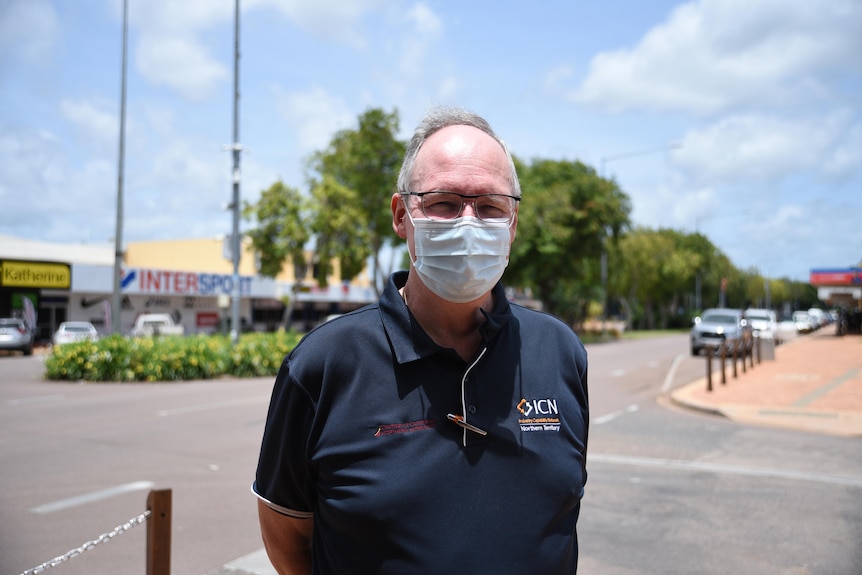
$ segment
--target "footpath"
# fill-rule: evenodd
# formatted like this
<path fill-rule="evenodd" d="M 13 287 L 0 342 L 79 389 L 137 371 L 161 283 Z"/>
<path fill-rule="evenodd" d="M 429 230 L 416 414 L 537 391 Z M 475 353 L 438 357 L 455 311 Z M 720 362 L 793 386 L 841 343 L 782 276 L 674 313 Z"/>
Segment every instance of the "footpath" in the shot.
<path fill-rule="evenodd" d="M 737 377 L 733 379 L 731 361 L 726 361 L 725 384 L 721 384 L 720 359 L 713 358 L 712 391 L 708 391 L 707 376 L 671 392 L 671 399 L 677 404 L 687 408 L 721 415 L 743 424 L 787 428 L 843 436 L 862 436 L 862 336 L 853 334 L 837 337 L 832 326 L 827 326 L 813 333 L 799 336 L 774 348 L 774 359 L 767 359 L 764 352 L 759 364 L 755 355 L 753 368 L 748 362 L 745 374 L 741 368 L 741 360 L 737 360 Z"/>

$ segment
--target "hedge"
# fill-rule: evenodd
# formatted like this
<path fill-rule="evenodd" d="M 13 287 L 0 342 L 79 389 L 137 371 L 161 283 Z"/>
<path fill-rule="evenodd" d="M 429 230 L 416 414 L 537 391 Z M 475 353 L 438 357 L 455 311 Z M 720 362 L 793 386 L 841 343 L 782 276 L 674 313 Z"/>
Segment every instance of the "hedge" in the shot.
<path fill-rule="evenodd" d="M 45 360 L 45 378 L 51 380 L 102 382 L 146 382 L 209 379 L 225 376 L 234 377 L 252 377 L 275 376 L 285 355 L 298 343 L 303 334 L 294 332 L 242 334 L 235 347 L 226 335 L 165 336 L 149 338 L 131 338 L 118 335 L 109 336 L 94 342 L 78 342 L 55 346 Z"/>

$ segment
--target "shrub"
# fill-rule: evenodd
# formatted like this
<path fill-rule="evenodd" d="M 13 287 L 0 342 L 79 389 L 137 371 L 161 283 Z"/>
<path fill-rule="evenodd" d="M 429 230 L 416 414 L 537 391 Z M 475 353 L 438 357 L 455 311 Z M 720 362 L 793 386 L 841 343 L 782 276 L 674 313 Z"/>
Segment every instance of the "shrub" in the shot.
<path fill-rule="evenodd" d="M 170 336 L 149 338 L 131 338 L 115 335 L 103 338 L 96 342 L 77 342 L 54 347 L 45 362 L 45 378 L 51 380 L 60 380 L 102 382 L 145 382 L 208 379 L 222 376 L 243 377 L 275 376 L 285 355 L 298 343 L 302 335 L 295 332 L 242 334 L 235 348 L 227 336 L 221 335 Z"/>

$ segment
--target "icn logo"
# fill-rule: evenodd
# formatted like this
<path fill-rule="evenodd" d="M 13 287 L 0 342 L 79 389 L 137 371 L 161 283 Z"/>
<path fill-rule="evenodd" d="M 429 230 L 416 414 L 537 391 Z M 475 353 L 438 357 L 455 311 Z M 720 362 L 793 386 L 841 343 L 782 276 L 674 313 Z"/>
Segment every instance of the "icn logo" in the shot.
<path fill-rule="evenodd" d="M 533 400 L 521 399 L 517 406 L 518 411 L 525 416 L 529 416 L 533 414 L 542 415 L 559 415 L 556 399 L 543 399 Z"/>

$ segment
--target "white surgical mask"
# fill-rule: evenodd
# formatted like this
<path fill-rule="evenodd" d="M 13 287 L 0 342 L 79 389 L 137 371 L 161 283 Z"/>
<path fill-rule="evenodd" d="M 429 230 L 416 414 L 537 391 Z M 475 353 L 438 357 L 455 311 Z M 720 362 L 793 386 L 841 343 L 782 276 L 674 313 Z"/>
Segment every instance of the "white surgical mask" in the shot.
<path fill-rule="evenodd" d="M 425 286 L 442 299 L 456 303 L 474 301 L 493 288 L 502 276 L 507 265 L 510 245 L 510 222 L 486 222 L 470 215 L 450 220 L 436 220 L 424 218 L 414 219 L 407 210 L 415 231 L 414 236 L 415 259 L 413 266 Z"/>

